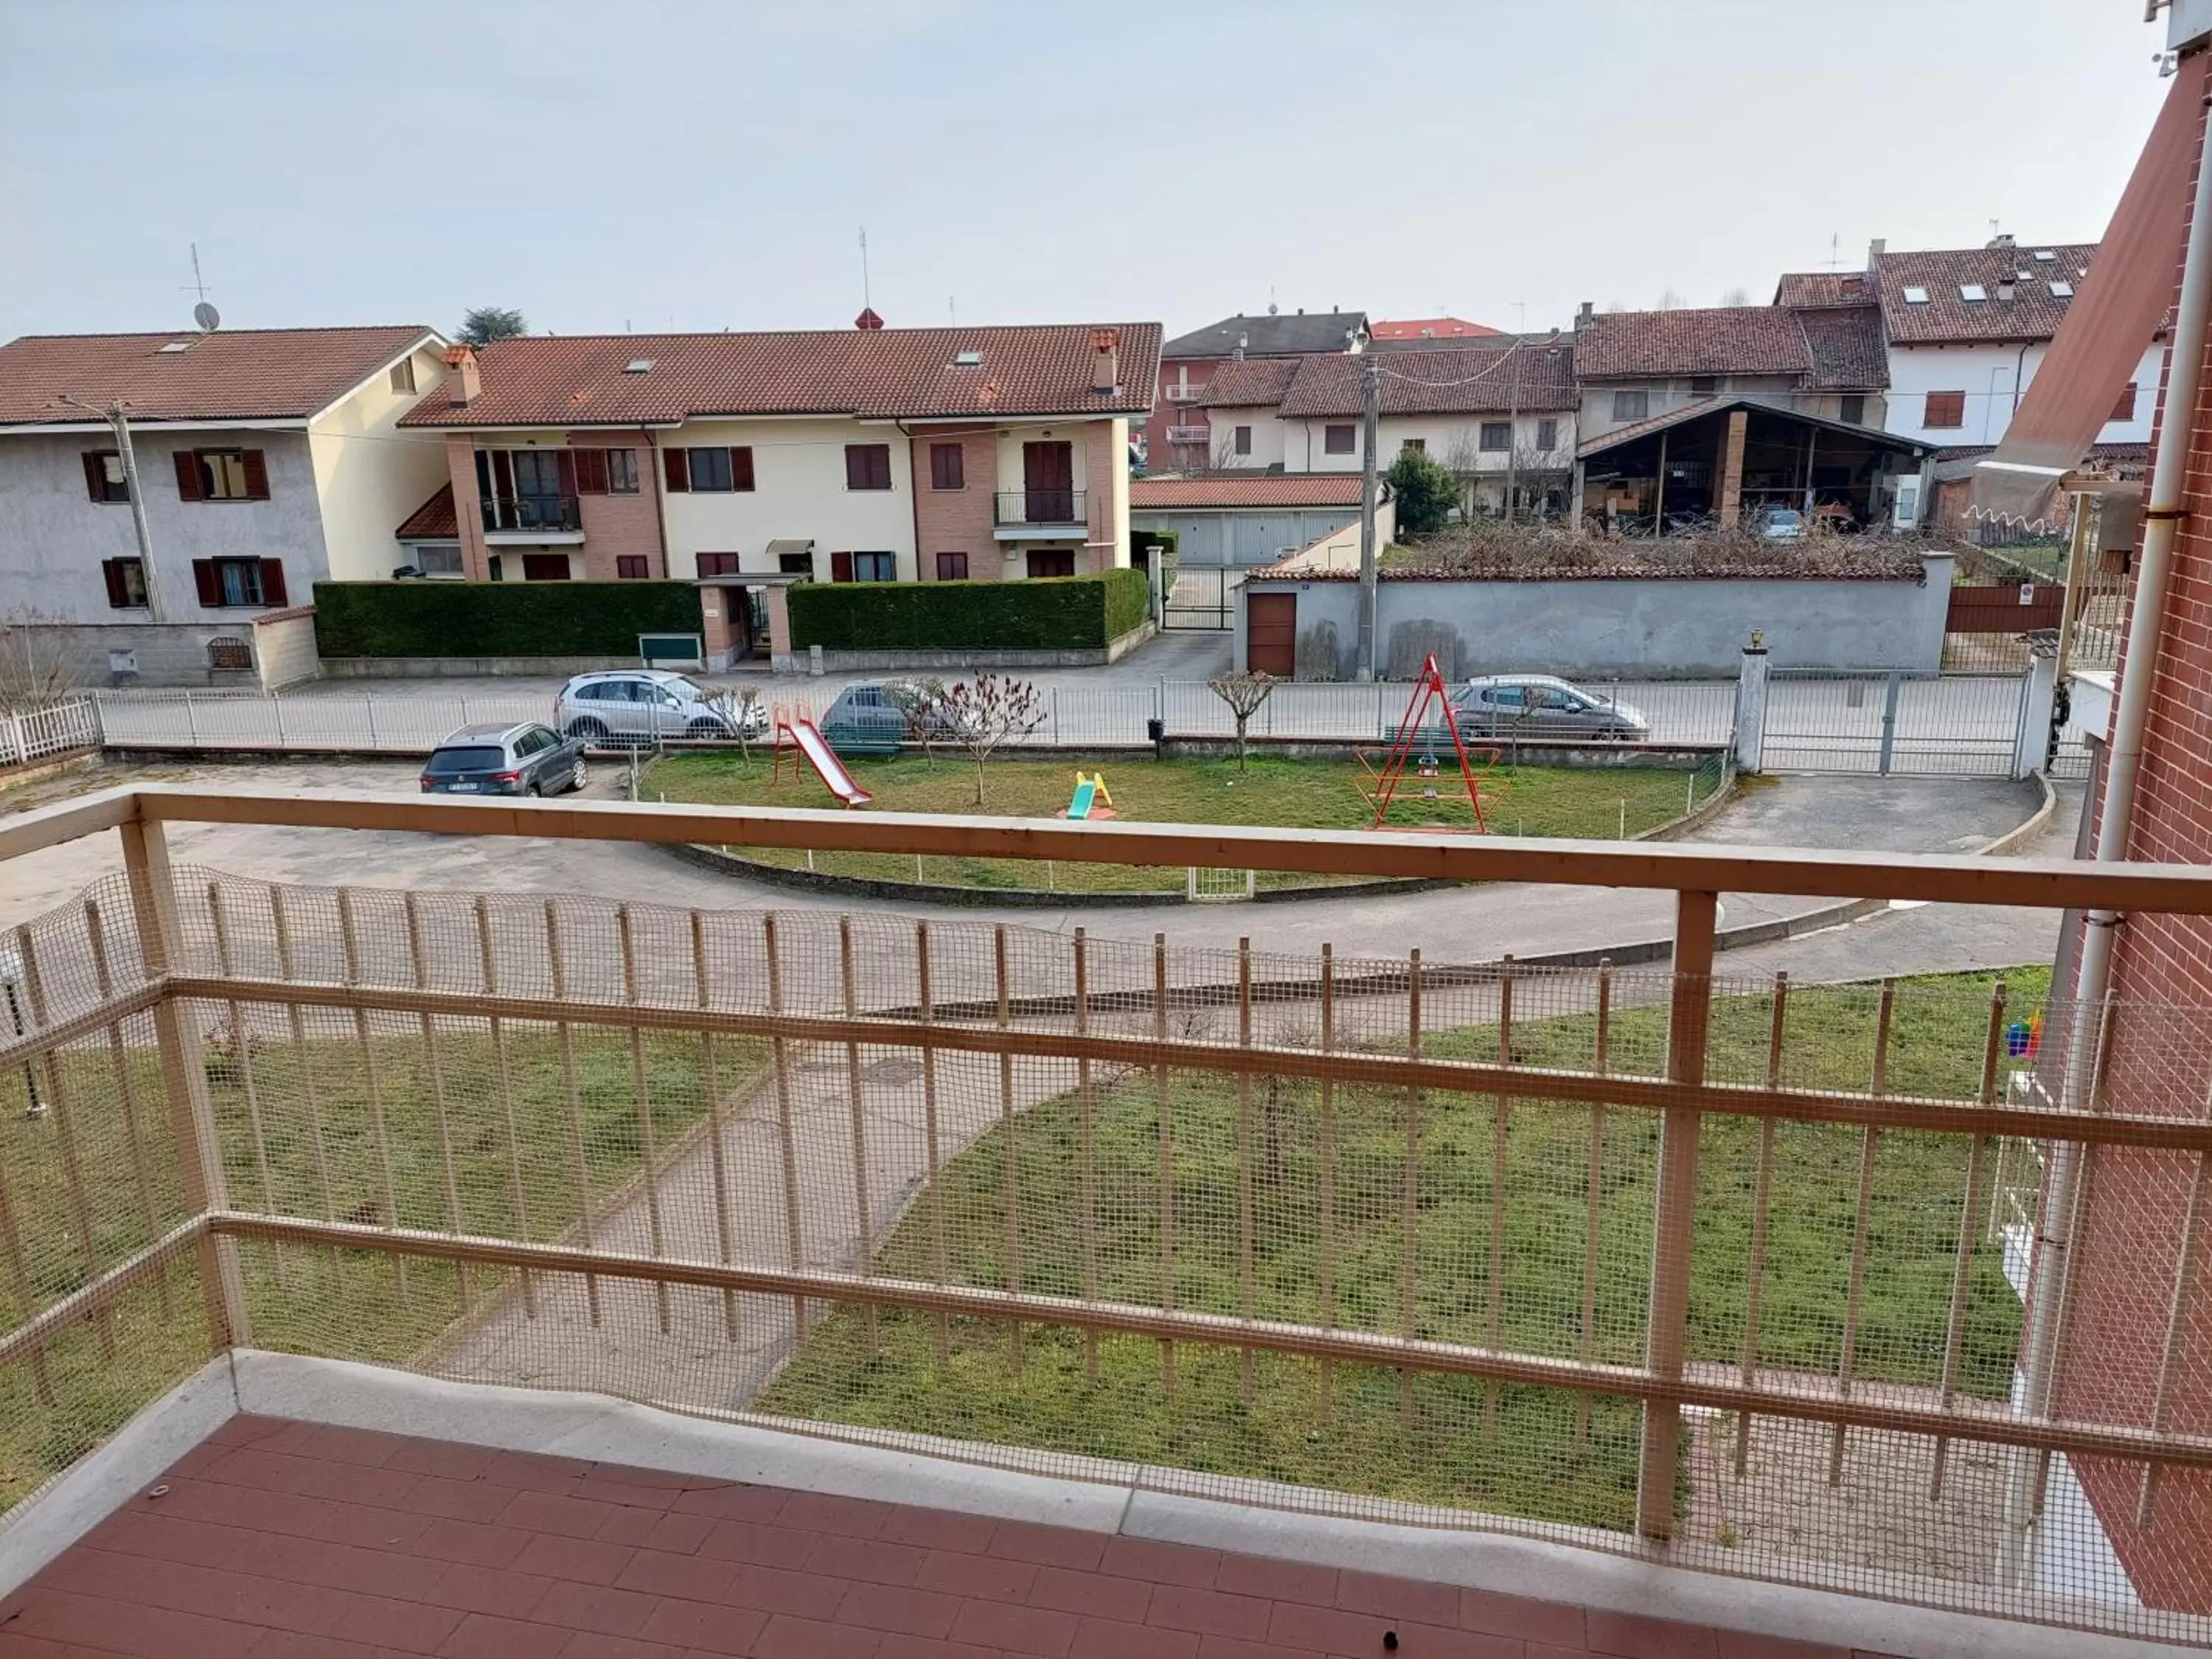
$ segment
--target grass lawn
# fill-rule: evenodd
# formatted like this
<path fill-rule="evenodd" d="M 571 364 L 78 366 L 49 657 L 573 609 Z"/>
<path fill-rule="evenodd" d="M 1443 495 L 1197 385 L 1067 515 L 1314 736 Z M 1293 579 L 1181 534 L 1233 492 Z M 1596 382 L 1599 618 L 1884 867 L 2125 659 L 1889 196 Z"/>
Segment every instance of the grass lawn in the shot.
<path fill-rule="evenodd" d="M 1133 1339 L 1101 1343 L 1093 1383 L 1080 1336 L 1032 1329 L 1017 1370 L 1003 1326 L 957 1320 L 941 1360 L 930 1316 L 883 1315 L 872 1356 L 856 1314 L 836 1313 L 757 1403 L 762 1411 L 1126 1459 L 1609 1528 L 1632 1524 L 1639 1415 L 1632 1402 L 1595 1401 L 1584 1431 L 1569 1394 L 1424 1376 L 1403 1419 L 1395 1374 L 1376 1367 L 1337 1367 L 1333 1412 L 1321 1410 L 1319 1370 L 1302 1360 L 1261 1358 L 1248 1396 L 1233 1350 L 1179 1351 L 1173 1395 L 1163 1386 L 1158 1346 Z M 1322 1315 L 1321 1100 L 1313 1084 L 1257 1082 L 1243 1103 L 1229 1079 L 1176 1076 L 1170 1085 L 1174 1271 L 1162 1273 L 1158 1094 L 1149 1073 L 1102 1081 L 1090 1112 L 1091 1194 L 1084 1203 L 1082 1102 L 1065 1095 L 1028 1111 L 1015 1124 L 1018 1245 L 1025 1289 L 1074 1295 L 1084 1286 L 1086 1239 L 1097 1294 L 1113 1299 L 1312 1322 Z M 1420 1104 L 1413 1304 L 1416 1334 L 1567 1357 L 1581 1352 L 1591 1113 L 1569 1103 L 1519 1103 L 1501 1117 L 1488 1097 L 1432 1096 Z M 1855 1369 L 1861 1378 L 1931 1384 L 1940 1374 L 1968 1147 L 1957 1137 L 1897 1133 L 1877 1140 Z M 1794 1124 L 1778 1127 L 1764 1289 L 1762 1363 L 1832 1374 L 1841 1348 L 1862 1137 L 1856 1130 Z M 1340 1325 L 1395 1333 L 1401 1324 L 1407 1102 L 1401 1091 L 1339 1088 L 1333 1099 L 1335 1317 Z M 1759 1126 L 1717 1116 L 1704 1126 L 1691 1311 L 1691 1357 L 1734 1363 L 1741 1343 Z M 1596 1358 L 1633 1364 L 1642 1353 L 1658 1123 L 1650 1113 L 1606 1114 L 1591 1350 Z M 1961 975 L 1905 986 L 1893 1026 L 1893 1087 L 1970 1096 L 1978 1078 L 1989 980 Z M 1007 1283 L 1006 1145 L 1002 1128 L 946 1166 L 939 1189 L 954 1279 L 994 1287 Z M 1791 1081 L 1865 1086 L 1875 999 L 1856 989 L 1793 996 Z M 1985 1399 L 2005 1396 L 2019 1309 L 1978 1228 L 1960 1385 Z M 1765 997 L 1735 997 L 1715 1011 L 1716 1077 L 1763 1068 L 1770 1007 Z M 1589 1065 L 1591 1021 L 1568 1018 L 1516 1024 L 1516 1055 L 1535 1064 Z M 931 1276 L 933 1194 L 920 1195 L 877 1261 L 883 1273 Z M 1616 1054 L 1656 1054 L 1666 1011 L 1653 1006 L 1616 1013 Z M 1506 1202 L 1496 1332 L 1489 1266 L 1492 1186 L 1501 1122 Z M 1495 1055 L 1494 1025 L 1434 1032 L 1425 1046 L 1437 1055 Z M 2039 975 L 2008 975 L 2021 1012 L 2043 994 Z"/>
<path fill-rule="evenodd" d="M 513 1119 L 500 1107 L 499 1058 L 484 1028 L 441 1027 L 436 1044 L 461 1230 L 546 1241 L 573 1227 L 580 1214 L 575 1145 L 559 1046 L 548 1027 L 512 1025 L 505 1038 Z M 9 1505 L 94 1446 L 208 1358 L 200 1291 L 188 1256 L 167 1281 L 130 1291 L 110 1317 L 113 1352 L 96 1326 L 72 1328 L 48 1349 L 49 1400 L 27 1363 L 0 1370 L 0 1509 Z M 344 1221 L 381 1222 L 390 1214 L 360 1042 L 319 1024 L 295 1048 L 274 1010 L 258 1011 L 252 1073 L 270 1193 L 276 1212 L 321 1218 L 327 1169 L 330 1213 Z M 256 1346 L 368 1361 L 404 1361 L 461 1315 L 460 1287 L 451 1268 L 419 1260 L 404 1268 L 374 1253 L 244 1245 L 240 1252 Z M 155 1219 L 150 1228 L 131 1159 L 116 1073 L 104 1048 L 68 1051 L 58 1063 L 97 1267 L 109 1267 L 185 1218 L 158 1057 L 149 1045 L 125 1052 Z M 23 1075 L 0 1077 L 0 1162 L 27 1262 L 32 1304 L 41 1307 L 91 1278 L 58 1140 L 59 1114 L 27 1120 Z M 380 1015 L 369 1039 L 400 1225 L 434 1231 L 451 1227 L 434 1091 L 419 1030 L 412 1018 Z M 576 1026 L 573 1054 L 583 1163 L 594 1203 L 603 1202 L 640 1169 L 643 1139 L 626 1033 Z M 645 1046 L 653 1144 L 664 1151 L 706 1111 L 699 1038 L 650 1035 Z M 264 1193 L 242 1077 L 221 1065 L 211 1068 L 211 1091 L 234 1205 L 259 1208 Z M 725 1096 L 745 1086 L 764 1064 L 765 1046 L 725 1037 L 717 1045 L 717 1084 Z M 0 1276 L 0 1306 L 10 1323 L 25 1313 L 13 1283 Z M 476 1269 L 469 1288 L 479 1300 L 499 1288 L 502 1275 Z"/>
<path fill-rule="evenodd" d="M 1234 759 L 997 759 L 988 763 L 986 803 L 975 805 L 976 769 L 964 759 L 903 757 L 849 762 L 854 776 L 885 811 L 1045 817 L 1065 812 L 1077 772 L 1103 772 L 1119 817 L 1141 821 L 1278 826 L 1291 829 L 1359 829 L 1370 823 L 1372 811 L 1357 789 L 1366 775 L 1356 762 L 1301 760 L 1255 755 L 1243 771 Z M 1491 829 L 1500 834 L 1610 839 L 1656 827 L 1685 811 L 1690 773 L 1642 768 L 1499 767 L 1478 775 Z M 811 771 L 775 782 L 767 757 L 690 753 L 653 763 L 641 787 L 645 798 L 705 804 L 841 808 Z M 993 889 L 1043 886 L 1048 872 L 1020 860 L 929 858 L 921 860 L 921 879 L 935 884 Z M 1066 890 L 1169 891 L 1183 888 L 1183 870 L 1060 863 L 1048 874 L 1054 884 Z M 1391 823 L 1407 828 L 1469 826 L 1464 795 L 1423 800 L 1417 781 L 1409 779 L 1393 810 Z M 816 870 L 858 878 L 914 881 L 917 866 L 912 854 L 817 854 Z M 755 848 L 743 855 L 781 868 L 805 866 L 802 850 Z M 1324 878 L 1261 871 L 1261 886 L 1307 885 Z M 1449 755 L 1440 790 L 1457 784 Z M 1702 800 L 1714 782 L 1708 771 L 1698 783 Z"/>

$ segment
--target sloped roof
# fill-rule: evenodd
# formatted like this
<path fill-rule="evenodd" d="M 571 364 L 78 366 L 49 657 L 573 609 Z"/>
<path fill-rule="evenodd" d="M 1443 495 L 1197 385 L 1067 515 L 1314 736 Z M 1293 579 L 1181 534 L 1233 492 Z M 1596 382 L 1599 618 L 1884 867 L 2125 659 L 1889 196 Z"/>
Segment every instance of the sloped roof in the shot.
<path fill-rule="evenodd" d="M 1881 304 L 1890 339 L 1899 343 L 2033 342 L 2052 337 L 2067 313 L 2070 300 L 2051 294 L 2049 284 L 2055 280 L 2079 288 L 2092 267 L 2097 245 L 2023 244 L 2009 246 L 1882 253 L 1878 270 Z M 1980 301 L 1964 301 L 1959 289 L 1967 284 L 1979 285 L 1987 297 Z M 1915 303 L 1904 296 L 1907 287 L 1925 290 L 1927 301 Z M 1999 299 L 1999 285 L 2009 279 L 2014 285 L 2013 300 Z M 2039 252 L 2053 257 L 2039 260 Z"/>
<path fill-rule="evenodd" d="M 1642 379 L 1678 374 L 1798 374 L 1809 369 L 1809 355 L 1794 313 L 1777 307 L 1736 307 L 1601 313 L 1581 321 L 1576 338 L 1581 374 L 1587 380 Z"/>
<path fill-rule="evenodd" d="M 324 409 L 419 342 L 441 338 L 424 325 L 381 326 L 86 335 L 22 337 L 0 348 L 0 426 L 82 422 L 91 416 L 60 400 L 65 395 L 103 406 L 119 399 L 135 422 L 302 419 Z M 177 343 L 188 348 L 179 352 L 161 349 Z"/>
<path fill-rule="evenodd" d="M 1205 390 L 1204 402 L 1209 406 L 1229 407 L 1279 404 L 1288 392 L 1304 359 L 1292 357 L 1239 360 L 1224 363 L 1214 370 Z"/>
<path fill-rule="evenodd" d="M 1577 445 L 1577 459 L 1585 459 L 1659 432 L 1714 414 L 1736 409 L 1756 410 L 1917 456 L 1934 453 L 1936 447 L 1874 428 L 1816 416 L 1771 400 L 1747 395 L 1721 395 L 1698 399 L 1585 440 Z"/>
<path fill-rule="evenodd" d="M 1793 307 L 1816 307 L 1863 305 L 1874 302 L 1878 297 L 1876 285 L 1864 271 L 1786 273 L 1779 279 L 1774 304 Z"/>
<path fill-rule="evenodd" d="M 1412 354 L 1390 354 L 1381 361 L 1381 412 L 1387 415 L 1504 413 L 1517 407 L 1524 414 L 1570 410 L 1577 405 L 1573 346 L 1564 336 L 1558 343 L 1500 348 L 1492 343 Z M 1304 357 L 1279 404 L 1281 416 L 1289 418 L 1353 416 L 1362 411 L 1361 379 L 1367 356 L 1328 355 Z"/>
<path fill-rule="evenodd" d="M 672 424 L 697 416 L 833 414 L 875 418 L 994 418 L 1007 415 L 1148 414 L 1155 395 L 1161 328 L 1157 323 L 663 335 L 523 337 L 495 343 L 478 351 L 481 391 L 467 405 L 455 406 L 442 389 L 422 399 L 399 422 L 409 427 L 458 428 L 528 425 Z M 1109 395 L 1091 391 L 1093 336 L 1102 325 L 1118 332 L 1120 387 Z M 973 365 L 956 362 L 965 353 L 981 356 Z"/>
<path fill-rule="evenodd" d="M 455 539 L 459 535 L 459 524 L 453 486 L 449 479 L 402 522 L 395 532 L 395 539 L 403 541 Z"/>
<path fill-rule="evenodd" d="M 1208 507 L 1255 507 L 1359 505 L 1363 479 L 1358 473 L 1279 474 L 1255 472 L 1248 476 L 1218 475 L 1206 477 L 1133 479 L 1130 485 L 1131 510 Z"/>
<path fill-rule="evenodd" d="M 1871 390 L 1886 388 L 1889 384 L 1887 354 L 1879 308 L 1870 304 L 1843 307 L 1797 310 L 1795 314 L 1804 334 L 1808 352 L 1810 385 L 1823 389 Z"/>
<path fill-rule="evenodd" d="M 1246 357 L 1346 350 L 1350 334 L 1367 329 L 1366 313 L 1334 312 L 1233 316 L 1168 340 L 1159 354 L 1165 358 L 1230 357 L 1235 355 L 1242 338 Z"/>
<path fill-rule="evenodd" d="M 1500 330 L 1448 316 L 1433 318 L 1372 322 L 1370 330 L 1372 338 L 1381 341 L 1424 339 L 1478 338 L 1499 335 Z"/>

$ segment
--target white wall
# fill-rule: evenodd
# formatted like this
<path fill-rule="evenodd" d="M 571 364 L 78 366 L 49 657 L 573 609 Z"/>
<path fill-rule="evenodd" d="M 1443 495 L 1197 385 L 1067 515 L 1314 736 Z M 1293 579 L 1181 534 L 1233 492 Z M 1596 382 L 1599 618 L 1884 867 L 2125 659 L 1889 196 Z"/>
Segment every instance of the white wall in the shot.
<path fill-rule="evenodd" d="M 1462 447 L 1476 458 L 1476 471 L 1505 471 L 1510 452 L 1479 450 L 1480 427 L 1486 420 L 1503 420 L 1506 416 L 1385 416 L 1378 421 L 1377 466 L 1386 471 L 1408 441 L 1421 440 L 1432 458 L 1452 465 Z M 1282 422 L 1286 471 L 1356 472 L 1364 469 L 1363 434 L 1359 421 L 1353 419 L 1353 452 L 1330 455 L 1326 449 L 1326 428 L 1340 421 L 1300 420 Z M 1542 420 L 1556 422 L 1553 463 L 1562 469 L 1571 465 L 1576 437 L 1576 421 L 1572 410 L 1521 414 L 1516 423 L 1516 442 L 1526 464 Z M 1260 438 L 1255 427 L 1255 451 Z"/>
<path fill-rule="evenodd" d="M 2021 345 L 1889 346 L 1888 430 L 1941 446 L 1992 445 L 2002 441 L 2021 392 L 2032 384 L 2047 349 L 2044 343 Z M 2137 388 L 2133 419 L 2105 423 L 2097 438 L 2100 443 L 2148 443 L 2164 361 L 2164 345 L 2154 343 L 2145 351 L 2132 377 Z M 1964 424 L 1959 428 L 1926 428 L 1922 424 L 1927 392 L 1957 391 L 1965 392 Z"/>
<path fill-rule="evenodd" d="M 323 519 L 330 576 L 339 580 L 380 580 L 404 560 L 393 536 L 400 524 L 450 477 L 442 432 L 398 430 L 396 422 L 441 381 L 447 372 L 440 349 L 428 343 L 414 352 L 415 392 L 393 392 L 387 370 L 380 370 L 309 425 L 309 448 Z"/>
<path fill-rule="evenodd" d="M 1000 491 L 1022 492 L 1026 489 L 1024 447 L 1026 443 L 1048 441 L 1068 443 L 1073 454 L 1073 489 L 1085 493 L 1091 488 L 1086 453 L 1088 422 L 1072 421 L 1005 427 L 998 433 L 997 471 Z M 1126 447 L 1126 426 L 1121 439 Z"/>
<path fill-rule="evenodd" d="M 1289 471 L 1306 470 L 1286 463 L 1285 446 L 1287 428 L 1273 405 L 1226 407 L 1205 411 L 1213 434 L 1212 450 L 1233 467 L 1261 470 L 1279 465 Z M 1233 433 L 1237 426 L 1249 426 L 1252 433 L 1251 453 L 1241 456 L 1232 453 Z"/>
<path fill-rule="evenodd" d="M 738 552 L 746 570 L 770 571 L 777 568 L 765 550 L 773 539 L 812 539 L 816 578 L 830 580 L 832 551 L 892 551 L 898 580 L 916 580 L 910 445 L 895 426 L 834 418 L 737 421 L 692 421 L 661 436 L 662 448 L 730 445 L 752 447 L 756 483 L 754 491 L 665 493 L 665 475 L 656 475 L 655 486 L 664 490 L 671 572 L 682 580 L 696 573 L 696 556 L 701 551 Z M 849 443 L 881 443 L 890 447 L 891 489 L 855 492 L 846 488 L 845 447 Z"/>
<path fill-rule="evenodd" d="M 1715 391 L 1693 392 L 1690 377 L 1584 382 L 1578 428 L 1583 441 L 1601 437 L 1635 422 L 1616 420 L 1613 416 L 1614 392 L 1642 390 L 1646 393 L 1646 419 L 1688 404 L 1729 394 L 1765 398 L 1806 414 L 1839 419 L 1838 394 L 1802 395 L 1795 376 L 1727 375 L 1712 377 Z M 1879 398 L 1869 396 L 1865 410 L 1870 423 L 1877 413 Z"/>

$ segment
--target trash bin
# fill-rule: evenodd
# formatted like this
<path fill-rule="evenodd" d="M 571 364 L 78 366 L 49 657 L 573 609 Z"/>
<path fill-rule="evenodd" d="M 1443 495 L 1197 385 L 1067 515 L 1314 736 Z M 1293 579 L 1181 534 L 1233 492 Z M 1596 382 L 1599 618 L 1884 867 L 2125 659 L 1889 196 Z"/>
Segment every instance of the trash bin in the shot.
<path fill-rule="evenodd" d="M 1149 718 L 1146 723 L 1147 738 L 1155 749 L 1156 758 L 1162 757 L 1164 738 L 1164 721 L 1159 718 Z"/>

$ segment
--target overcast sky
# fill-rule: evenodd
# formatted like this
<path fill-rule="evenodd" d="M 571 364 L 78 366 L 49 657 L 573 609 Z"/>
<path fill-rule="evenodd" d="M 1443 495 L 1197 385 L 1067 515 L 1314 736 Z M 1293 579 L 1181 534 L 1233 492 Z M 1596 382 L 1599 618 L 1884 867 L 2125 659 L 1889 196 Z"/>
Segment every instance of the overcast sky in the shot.
<path fill-rule="evenodd" d="M 450 330 L 468 305 L 511 305 L 550 331 L 845 326 L 862 305 L 858 228 L 867 228 L 874 307 L 893 323 L 1162 320 L 1171 334 L 1239 310 L 1363 307 L 1379 319 L 1449 313 L 1505 328 L 1566 325 L 1578 301 L 1712 305 L 1739 287 L 1764 301 L 1782 270 L 1856 266 L 1874 235 L 1896 247 L 1977 246 L 1996 222 L 2027 242 L 2098 237 L 2164 94 L 2137 0 L 1431 0 L 1431 3 L 1064 5 L 1056 0 L 815 0 L 693 4 L 679 0 L 0 0 L 0 334 L 169 328 L 188 319 L 191 241 L 228 326 L 419 321 Z"/>

